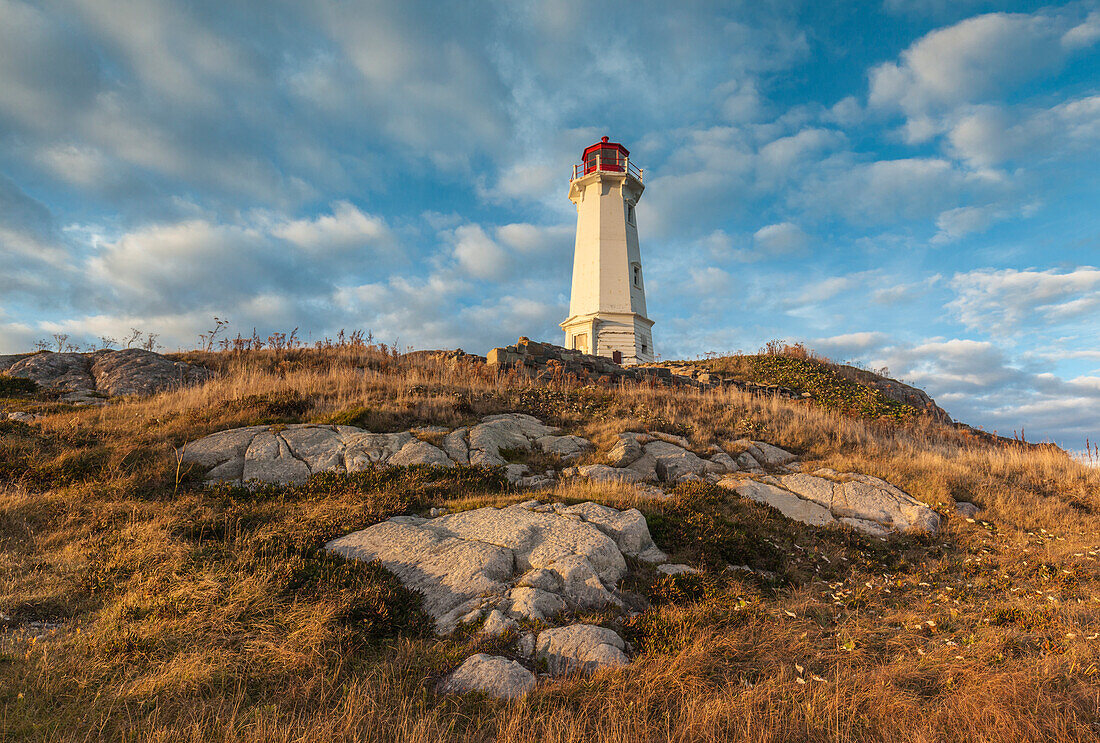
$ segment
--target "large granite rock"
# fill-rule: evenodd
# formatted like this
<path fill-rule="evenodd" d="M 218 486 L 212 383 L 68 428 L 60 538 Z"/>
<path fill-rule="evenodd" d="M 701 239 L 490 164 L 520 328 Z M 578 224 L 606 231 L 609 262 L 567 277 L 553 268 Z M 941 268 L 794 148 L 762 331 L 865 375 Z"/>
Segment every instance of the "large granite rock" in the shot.
<path fill-rule="evenodd" d="M 598 609 L 621 604 L 616 587 L 627 571 L 624 555 L 655 561 L 665 558 L 653 543 L 641 514 L 635 509 L 620 511 L 591 503 L 548 507 L 532 501 L 504 508 L 484 508 L 428 519 L 410 516 L 397 517 L 329 542 L 325 547 L 354 560 L 378 560 L 406 586 L 422 595 L 425 611 L 435 619 L 437 632 L 446 635 L 462 623 L 474 622 L 496 609 L 512 619 L 548 621 L 566 609 Z"/>
<path fill-rule="evenodd" d="M 210 372 L 204 368 L 171 360 L 157 353 L 140 349 L 125 349 L 114 351 L 100 351 L 92 353 L 60 353 L 46 352 L 20 357 L 7 367 L 6 373 L 35 381 L 40 387 L 66 393 L 88 396 L 94 393 L 110 396 L 133 395 L 147 395 L 173 388 L 199 383 L 210 377 Z"/>
<path fill-rule="evenodd" d="M 8 375 L 30 379 L 43 388 L 66 392 L 95 392 L 96 384 L 91 372 L 92 361 L 89 354 L 41 352 L 24 358 L 11 365 L 7 370 Z"/>
<path fill-rule="evenodd" d="M 135 395 L 149 395 L 165 390 L 200 383 L 210 378 L 211 374 L 207 369 L 182 362 L 174 361 L 154 352 L 140 349 L 122 349 L 124 350 L 99 352 L 93 355 L 91 373 L 95 380 L 95 390 L 110 396 Z"/>
<path fill-rule="evenodd" d="M 439 693 L 458 693 L 479 692 L 493 697 L 504 698 L 515 698 L 525 695 L 536 683 L 536 676 L 517 662 L 499 656 L 495 656 L 479 653 L 467 659 L 453 672 L 443 679 L 438 688 Z"/>

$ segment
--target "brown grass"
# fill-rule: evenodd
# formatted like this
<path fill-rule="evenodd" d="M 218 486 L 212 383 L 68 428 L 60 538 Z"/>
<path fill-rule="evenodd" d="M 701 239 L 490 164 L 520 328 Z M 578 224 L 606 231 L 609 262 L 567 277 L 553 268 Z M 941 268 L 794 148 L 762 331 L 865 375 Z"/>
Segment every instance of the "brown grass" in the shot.
<path fill-rule="evenodd" d="M 1089 741 L 1097 739 L 1100 701 L 1100 474 L 1051 449 L 988 446 L 949 429 L 853 420 L 807 405 L 741 395 L 644 388 L 598 389 L 569 384 L 542 386 L 463 362 L 339 348 L 190 355 L 222 372 L 205 386 L 88 409 L 22 401 L 46 414 L 33 427 L 0 423 L 0 587 L 0 733 L 2 740 L 324 741 L 351 740 L 650 741 Z M 507 642 L 464 635 L 439 642 L 428 634 L 416 600 L 381 569 L 328 558 L 319 547 L 325 540 L 393 514 L 438 505 L 460 508 L 525 499 L 483 472 L 410 470 L 359 478 L 319 478 L 300 488 L 200 489 L 196 472 L 178 471 L 174 447 L 211 431 L 260 422 L 352 420 L 376 430 L 400 430 L 422 424 L 462 425 L 506 409 L 526 411 L 605 445 L 623 428 L 647 428 L 685 434 L 697 447 L 747 436 L 790 448 L 812 463 L 882 476 L 949 515 L 936 537 L 869 540 L 848 532 L 797 527 L 761 507 L 707 488 L 685 488 L 667 504 L 640 500 L 627 488 L 565 484 L 545 496 L 641 507 L 674 557 L 713 566 L 698 583 L 664 584 L 642 569 L 626 588 L 650 595 L 653 607 L 635 619 L 605 615 L 632 643 L 639 657 L 625 670 L 547 683 L 518 703 L 436 696 L 434 682 L 472 652 L 507 652 Z M 774 581 L 721 570 L 720 561 L 736 559 L 776 574 Z M 974 501 L 984 508 L 974 524 L 950 515 L 954 500 Z"/>

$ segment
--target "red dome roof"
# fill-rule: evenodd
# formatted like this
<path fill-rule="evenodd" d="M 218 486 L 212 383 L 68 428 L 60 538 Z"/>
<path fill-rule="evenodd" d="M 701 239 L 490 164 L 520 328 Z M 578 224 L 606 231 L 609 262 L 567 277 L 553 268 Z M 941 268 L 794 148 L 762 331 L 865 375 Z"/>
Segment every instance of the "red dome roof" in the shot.
<path fill-rule="evenodd" d="M 586 159 L 589 153 L 596 150 L 612 148 L 617 149 L 623 157 L 629 157 L 629 152 L 622 144 L 615 142 L 610 142 L 609 137 L 604 136 L 601 141 L 586 148 L 582 155 L 582 159 Z"/>

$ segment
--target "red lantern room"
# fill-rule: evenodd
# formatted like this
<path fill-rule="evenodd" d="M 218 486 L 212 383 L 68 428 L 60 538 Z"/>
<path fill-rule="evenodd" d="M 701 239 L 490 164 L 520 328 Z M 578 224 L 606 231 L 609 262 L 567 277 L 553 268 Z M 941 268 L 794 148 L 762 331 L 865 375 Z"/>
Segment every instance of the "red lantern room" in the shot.
<path fill-rule="evenodd" d="M 601 141 L 588 147 L 583 151 L 581 163 L 574 168 L 574 179 L 597 172 L 626 173 L 641 182 L 642 178 L 642 171 L 629 162 L 629 152 L 622 144 L 609 141 L 609 137 L 603 136 Z"/>

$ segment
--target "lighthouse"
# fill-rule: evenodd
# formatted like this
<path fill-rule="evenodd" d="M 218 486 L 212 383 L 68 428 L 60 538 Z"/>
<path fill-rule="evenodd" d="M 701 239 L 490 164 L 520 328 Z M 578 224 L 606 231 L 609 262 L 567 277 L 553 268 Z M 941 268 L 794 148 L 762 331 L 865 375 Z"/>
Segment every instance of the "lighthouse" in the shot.
<path fill-rule="evenodd" d="M 560 324 L 566 335 L 566 347 L 590 354 L 608 357 L 626 366 L 655 360 L 651 330 L 653 323 L 647 315 L 636 215 L 636 206 L 643 192 L 643 171 L 630 162 L 628 149 L 606 137 L 583 150 L 581 163 L 574 166 L 569 189 L 569 198 L 578 210 L 569 317 Z"/>

